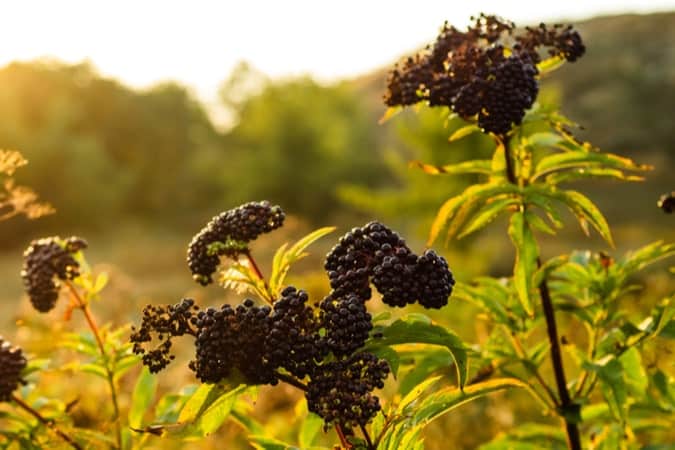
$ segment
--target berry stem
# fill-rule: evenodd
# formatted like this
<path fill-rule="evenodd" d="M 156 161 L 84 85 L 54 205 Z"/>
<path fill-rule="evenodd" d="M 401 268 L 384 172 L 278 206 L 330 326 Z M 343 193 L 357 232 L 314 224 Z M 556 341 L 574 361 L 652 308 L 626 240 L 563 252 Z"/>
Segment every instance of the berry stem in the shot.
<path fill-rule="evenodd" d="M 308 389 L 306 385 L 295 378 L 291 376 L 277 372 L 276 375 L 279 379 L 301 390 L 306 392 Z"/>
<path fill-rule="evenodd" d="M 368 450 L 376 450 L 376 447 L 374 446 L 372 441 L 368 433 L 366 427 L 361 424 L 360 423 L 360 428 L 363 434 L 367 444 L 368 448 Z"/>
<path fill-rule="evenodd" d="M 270 291 L 269 286 L 263 274 L 252 255 L 248 249 L 244 254 L 249 262 L 254 272 L 259 279 L 263 282 L 268 298 L 264 299 L 271 304 L 273 303 L 273 295 Z"/>
<path fill-rule="evenodd" d="M 548 286 L 545 278 L 538 287 L 542 304 L 550 347 L 550 353 L 559 399 L 558 414 L 564 422 L 567 435 L 567 442 L 569 450 L 581 450 L 581 441 L 578 426 L 573 416 L 578 415 L 578 405 L 572 401 L 567 387 L 557 326 L 553 304 Z M 506 135 L 497 137 L 504 148 L 504 155 L 506 164 L 507 178 L 513 184 L 517 184 L 512 159 L 510 143 Z M 537 257 L 537 266 L 541 268 L 541 260 Z"/>
<path fill-rule="evenodd" d="M 350 444 L 345 435 L 340 424 L 336 424 L 335 428 L 340 440 L 341 444 L 344 449 L 345 450 L 349 450 L 353 448 L 354 447 Z"/>
<path fill-rule="evenodd" d="M 50 429 L 73 448 L 77 450 L 83 450 L 83 448 L 72 438 L 56 426 L 54 422 L 46 418 L 14 394 L 11 398 L 15 404 L 16 404 L 35 418 L 46 427 Z"/>
<path fill-rule="evenodd" d="M 122 448 L 122 434 L 120 420 L 120 412 L 117 393 L 114 378 L 114 373 L 110 367 L 110 359 L 106 351 L 99 327 L 90 309 L 88 304 L 82 297 L 75 287 L 70 281 L 65 281 L 72 295 L 75 300 L 78 308 L 82 311 L 85 318 L 96 340 L 102 359 L 103 357 L 106 373 L 106 378 L 110 388 L 111 398 L 113 406 L 113 421 L 115 425 L 117 446 L 118 450 Z"/>

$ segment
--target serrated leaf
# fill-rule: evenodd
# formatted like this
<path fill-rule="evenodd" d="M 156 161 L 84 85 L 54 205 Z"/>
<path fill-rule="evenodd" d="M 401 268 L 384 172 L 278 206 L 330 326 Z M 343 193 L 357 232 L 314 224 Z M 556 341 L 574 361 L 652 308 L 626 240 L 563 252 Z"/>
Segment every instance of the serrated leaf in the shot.
<path fill-rule="evenodd" d="M 532 232 L 527 223 L 522 212 L 517 212 L 511 216 L 511 221 L 509 226 L 508 233 L 516 249 L 516 258 L 514 266 L 514 285 L 518 294 L 518 298 L 525 312 L 530 316 L 534 316 L 534 311 L 531 300 L 535 286 L 533 282 L 533 275 L 537 269 L 538 247 Z"/>
<path fill-rule="evenodd" d="M 549 155 L 544 157 L 536 164 L 534 173 L 530 179 L 531 184 L 539 178 L 549 175 L 556 172 L 574 169 L 616 169 L 634 171 L 640 171 L 651 170 L 650 166 L 636 164 L 631 159 L 608 153 L 603 153 L 592 151 L 579 150 Z"/>
<path fill-rule="evenodd" d="M 170 437 L 180 438 L 186 440 L 199 439 L 209 435 L 216 431 L 229 416 L 238 396 L 246 390 L 249 386 L 242 384 L 237 387 L 228 390 L 222 387 L 213 385 L 201 385 L 208 387 L 198 389 L 188 401 L 181 412 L 177 423 L 151 425 L 141 429 L 135 429 L 135 431 Z"/>
<path fill-rule="evenodd" d="M 402 394 L 407 394 L 417 386 L 424 380 L 429 378 L 432 374 L 440 369 L 444 369 L 450 367 L 453 363 L 452 358 L 448 351 L 443 348 L 439 348 L 422 354 L 420 358 L 416 358 L 412 367 L 401 380 L 399 391 Z"/>
<path fill-rule="evenodd" d="M 292 264 L 296 262 L 307 255 L 304 250 L 319 239 L 334 231 L 337 227 L 323 227 L 308 234 L 296 242 L 294 245 L 287 249 L 286 244 L 282 245 L 275 254 L 273 261 L 273 266 L 269 284 L 271 293 L 277 298 L 281 290 L 286 276 Z"/>
<path fill-rule="evenodd" d="M 525 218 L 532 228 L 550 235 L 556 235 L 556 231 L 552 228 L 539 216 L 535 213 L 527 210 L 525 212 Z"/>
<path fill-rule="evenodd" d="M 620 362 L 611 354 L 599 360 L 592 362 L 585 361 L 582 365 L 584 369 L 596 373 L 600 381 L 600 385 L 603 395 L 609 406 L 611 412 L 614 417 L 622 422 L 625 422 L 627 411 L 627 395 L 626 388 L 623 376 L 623 368 Z"/>
<path fill-rule="evenodd" d="M 473 160 L 455 164 L 440 166 L 423 163 L 419 161 L 410 161 L 409 166 L 414 168 L 418 168 L 431 175 L 447 175 L 470 174 L 484 174 L 488 175 L 492 172 L 490 160 Z"/>
<path fill-rule="evenodd" d="M 411 343 L 420 343 L 437 345 L 441 345 L 447 348 L 450 352 L 454 361 L 457 374 L 458 385 L 461 387 L 465 386 L 468 369 L 467 362 L 468 358 L 466 349 L 460 338 L 454 333 L 448 329 L 435 324 L 428 319 L 422 320 L 416 317 L 409 315 L 381 328 L 382 337 L 374 341 L 374 346 L 387 346 Z"/>
<path fill-rule="evenodd" d="M 405 395 L 401 400 L 397 406 L 396 412 L 399 414 L 403 414 L 406 409 L 409 408 L 412 403 L 417 401 L 421 401 L 422 395 L 423 393 L 440 380 L 441 376 L 435 376 L 429 378 L 418 384 Z"/>
<path fill-rule="evenodd" d="M 509 198 L 497 199 L 490 201 L 474 215 L 470 222 L 464 227 L 462 232 L 457 237 L 459 240 L 481 229 L 490 223 L 500 214 L 508 209 L 509 207 L 520 204 L 520 199 L 512 197 Z"/>
<path fill-rule="evenodd" d="M 534 148 L 547 148 L 554 147 L 561 143 L 564 139 L 561 135 L 551 132 L 538 132 L 530 135 L 525 138 L 525 145 Z"/>
<path fill-rule="evenodd" d="M 135 385 L 132 397 L 131 406 L 128 415 L 128 422 L 130 427 L 135 428 L 140 428 L 146 411 L 152 403 L 157 389 L 157 378 L 148 371 L 147 367 L 143 367 L 139 375 Z"/>
<path fill-rule="evenodd" d="M 605 218 L 594 203 L 584 195 L 576 191 L 570 190 L 559 190 L 552 186 L 547 186 L 543 189 L 547 191 L 546 195 L 559 201 L 565 204 L 577 218 L 585 234 L 589 235 L 588 224 L 589 222 L 606 242 L 614 248 L 614 245 L 609 226 Z"/>
<path fill-rule="evenodd" d="M 473 124 L 468 124 L 458 129 L 452 133 L 448 140 L 449 142 L 453 142 L 461 139 L 476 132 L 480 132 L 481 130 L 477 125 Z"/>
<path fill-rule="evenodd" d="M 527 384 L 515 378 L 500 378 L 486 381 L 465 386 L 463 390 L 456 388 L 445 388 L 426 396 L 419 402 L 415 403 L 413 408 L 406 408 L 405 412 L 411 415 L 411 421 L 413 425 L 421 424 L 424 426 L 435 419 L 452 410 L 474 399 L 499 391 L 514 388 L 528 388 Z"/>
<path fill-rule="evenodd" d="M 548 175 L 546 178 L 547 183 L 555 185 L 565 182 L 569 182 L 588 179 L 613 179 L 622 181 L 637 182 L 644 181 L 644 177 L 635 175 L 629 175 L 617 169 L 597 168 L 580 168 L 576 169 L 571 169 L 563 172 L 559 172 Z"/>

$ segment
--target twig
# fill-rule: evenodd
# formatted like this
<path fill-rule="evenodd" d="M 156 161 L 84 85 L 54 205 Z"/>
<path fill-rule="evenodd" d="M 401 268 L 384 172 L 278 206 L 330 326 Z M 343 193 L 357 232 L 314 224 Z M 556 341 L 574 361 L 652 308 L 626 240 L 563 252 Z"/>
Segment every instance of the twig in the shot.
<path fill-rule="evenodd" d="M 363 425 L 359 424 L 360 428 L 363 434 L 367 444 L 369 450 L 375 450 L 376 448 L 373 444 L 373 443 L 366 429 Z"/>
<path fill-rule="evenodd" d="M 65 281 L 70 290 L 72 296 L 75 300 L 78 308 L 82 311 L 89 326 L 97 342 L 101 356 L 104 360 L 106 372 L 106 378 L 110 388 L 111 398 L 113 406 L 113 421 L 115 425 L 116 431 L 117 448 L 122 449 L 122 434 L 120 420 L 120 411 L 114 379 L 114 374 L 110 366 L 110 360 L 105 348 L 101 333 L 87 302 L 82 298 L 80 294 L 70 281 Z"/>
<path fill-rule="evenodd" d="M 522 363 L 528 371 L 534 375 L 537 380 L 542 387 L 544 389 L 555 406 L 555 407 L 559 407 L 560 403 L 554 392 L 553 392 L 549 386 L 545 381 L 539 372 L 536 367 L 532 367 L 527 365 L 527 364 Z M 527 356 L 518 337 L 514 334 L 510 333 L 511 338 L 517 353 L 521 358 L 526 359 Z"/>
<path fill-rule="evenodd" d="M 244 254 L 249 262 L 251 267 L 258 278 L 262 281 L 265 288 L 265 291 L 269 297 L 269 298 L 264 299 L 273 304 L 273 294 L 271 291 L 266 279 L 263 274 L 249 250 L 247 250 Z"/>
<path fill-rule="evenodd" d="M 291 376 L 277 372 L 276 375 L 280 380 L 285 382 L 301 390 L 307 392 L 308 388 L 306 385 L 295 378 Z"/>
<path fill-rule="evenodd" d="M 83 450 L 83 448 L 72 438 L 56 426 L 52 420 L 47 419 L 25 402 L 21 399 L 15 395 L 12 395 L 11 399 L 19 406 L 34 417 L 47 428 L 50 429 L 62 439 L 68 443 L 71 447 L 77 450 Z"/>

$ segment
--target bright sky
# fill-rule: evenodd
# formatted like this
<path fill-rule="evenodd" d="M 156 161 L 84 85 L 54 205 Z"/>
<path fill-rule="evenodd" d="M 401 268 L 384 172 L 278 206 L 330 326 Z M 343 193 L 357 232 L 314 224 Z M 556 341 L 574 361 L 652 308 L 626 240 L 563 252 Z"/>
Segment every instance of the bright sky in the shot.
<path fill-rule="evenodd" d="M 143 87 L 162 80 L 172 79 L 189 86 L 207 103 L 213 102 L 219 85 L 239 61 L 246 60 L 259 70 L 274 77 L 303 74 L 309 74 L 325 81 L 357 75 L 389 64 L 401 56 L 433 40 L 444 19 L 463 28 L 468 22 L 468 17 L 479 12 L 495 13 L 521 24 L 567 19 L 576 20 L 602 14 L 675 10 L 675 0 L 565 0 L 561 1 L 421 0 L 350 0 L 330 1 L 312 0 L 226 1 L 120 0 L 110 1 L 86 0 L 0 0 L 0 66 L 14 60 L 28 60 L 40 57 L 53 57 L 69 62 L 78 62 L 88 58 L 105 76 L 112 76 L 136 87 Z"/>

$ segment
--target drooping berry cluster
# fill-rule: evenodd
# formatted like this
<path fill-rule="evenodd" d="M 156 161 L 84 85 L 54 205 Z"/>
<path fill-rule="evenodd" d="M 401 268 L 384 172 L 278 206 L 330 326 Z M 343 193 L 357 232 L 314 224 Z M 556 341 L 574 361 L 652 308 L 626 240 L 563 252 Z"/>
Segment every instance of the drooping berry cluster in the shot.
<path fill-rule="evenodd" d="M 235 257 L 239 254 L 246 251 L 248 242 L 254 240 L 260 235 L 271 231 L 283 225 L 285 214 L 279 206 L 271 206 L 267 200 L 261 202 L 250 202 L 233 209 L 224 212 L 212 218 L 208 224 L 194 236 L 188 247 L 187 262 L 195 280 L 201 284 L 206 285 L 212 282 L 212 276 L 218 266 L 221 256 Z"/>
<path fill-rule="evenodd" d="M 439 308 L 446 305 L 455 282 L 444 258 L 429 250 L 419 257 L 413 253 L 400 236 L 379 222 L 371 222 L 363 227 L 353 229 L 345 235 L 327 256 L 325 265 L 331 284 L 333 298 L 341 298 L 352 294 L 365 301 L 371 297 L 370 280 L 381 294 L 383 302 L 391 306 L 403 306 L 417 302 L 427 308 Z"/>
<path fill-rule="evenodd" d="M 157 306 L 147 305 L 143 311 L 142 325 L 138 328 L 132 327 L 130 340 L 133 344 L 133 352 L 142 356 L 143 364 L 147 366 L 151 373 L 156 373 L 165 368 L 175 357 L 170 352 L 172 345 L 172 337 L 182 336 L 186 334 L 195 334 L 191 324 L 194 313 L 198 308 L 192 299 L 185 299 L 174 305 L 165 306 L 161 305 Z M 153 350 L 146 350 L 142 344 L 152 343 L 155 338 L 158 342 Z"/>
<path fill-rule="evenodd" d="M 58 237 L 49 237 L 33 241 L 25 251 L 23 266 L 21 273 L 25 289 L 34 308 L 40 312 L 48 312 L 53 308 L 58 298 L 59 284 L 58 280 L 73 280 L 79 276 L 79 264 L 74 258 L 74 253 L 87 247 L 86 241 L 77 237 L 71 237 L 63 240 Z"/>
<path fill-rule="evenodd" d="M 662 209 L 665 213 L 670 214 L 675 210 L 675 191 L 668 193 L 664 194 L 658 199 L 657 206 Z"/>
<path fill-rule="evenodd" d="M 12 345 L 0 335 L 0 402 L 9 401 L 13 392 L 22 382 L 21 373 L 26 366 L 27 362 L 21 349 Z"/>
<path fill-rule="evenodd" d="M 548 49 L 549 54 L 560 56 L 571 62 L 575 61 L 586 51 L 580 36 L 573 28 L 556 25 L 549 27 L 543 24 L 536 28 L 526 28 L 524 32 L 514 36 L 515 25 L 496 17 L 481 14 L 469 28 L 463 32 L 445 23 L 434 44 L 421 53 L 407 59 L 401 67 L 397 66 L 389 73 L 384 101 L 388 106 L 409 105 L 426 100 L 430 106 L 447 106 L 466 120 L 476 117 L 479 126 L 487 132 L 503 135 L 511 129 L 512 124 L 520 124 L 527 109 L 532 106 L 538 93 L 538 70 L 536 65 L 541 59 L 539 53 L 540 49 Z M 508 46 L 511 41 L 515 41 L 515 45 Z"/>
<path fill-rule="evenodd" d="M 366 424 L 381 408 L 378 397 L 372 394 L 373 389 L 384 387 L 384 380 L 390 372 L 388 363 L 372 354 L 363 352 L 352 355 L 344 359 L 323 364 L 315 374 L 308 386 L 306 394 L 308 409 L 323 418 L 326 424 L 336 423 L 348 428 Z"/>

